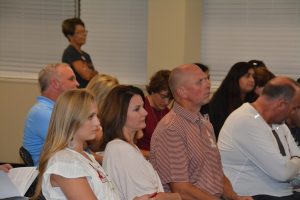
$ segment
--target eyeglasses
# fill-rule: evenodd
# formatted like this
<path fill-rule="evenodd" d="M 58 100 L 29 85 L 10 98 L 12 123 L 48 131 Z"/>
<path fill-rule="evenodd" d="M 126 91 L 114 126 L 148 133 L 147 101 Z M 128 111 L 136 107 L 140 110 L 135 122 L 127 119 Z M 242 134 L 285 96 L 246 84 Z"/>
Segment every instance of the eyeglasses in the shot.
<path fill-rule="evenodd" d="M 79 31 L 74 33 L 79 35 L 83 34 L 87 34 L 88 32 L 88 30 L 83 30 L 85 31 Z"/>
<path fill-rule="evenodd" d="M 172 99 L 169 95 L 160 93 L 156 93 L 161 97 L 159 98 L 166 100 L 171 101 Z"/>

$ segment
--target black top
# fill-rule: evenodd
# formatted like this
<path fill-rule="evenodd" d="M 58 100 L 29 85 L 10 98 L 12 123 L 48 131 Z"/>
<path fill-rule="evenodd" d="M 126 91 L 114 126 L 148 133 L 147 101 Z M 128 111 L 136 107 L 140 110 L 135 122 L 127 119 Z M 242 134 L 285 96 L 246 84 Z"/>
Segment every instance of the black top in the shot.
<path fill-rule="evenodd" d="M 300 127 L 292 127 L 294 128 L 290 128 L 291 134 L 292 134 L 294 138 L 296 143 L 297 143 L 298 146 L 300 146 Z"/>
<path fill-rule="evenodd" d="M 70 45 L 64 50 L 62 58 L 62 62 L 69 64 L 73 70 L 75 74 L 77 80 L 79 84 L 79 88 L 85 88 L 89 81 L 82 78 L 77 72 L 72 64 L 74 61 L 81 60 L 87 63 L 87 65 L 89 68 L 94 70 L 94 67 L 91 59 L 89 54 L 83 51 L 82 52 L 78 52 L 72 45 Z"/>

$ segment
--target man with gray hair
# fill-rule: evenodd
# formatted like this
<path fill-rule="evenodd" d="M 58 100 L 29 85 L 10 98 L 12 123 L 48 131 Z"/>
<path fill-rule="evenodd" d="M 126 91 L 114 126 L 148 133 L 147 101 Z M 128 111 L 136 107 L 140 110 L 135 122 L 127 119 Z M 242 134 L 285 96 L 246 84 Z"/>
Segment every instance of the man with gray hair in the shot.
<path fill-rule="evenodd" d="M 287 77 L 277 77 L 270 80 L 265 86 L 261 94 L 255 102 L 251 103 L 245 103 L 231 114 L 226 120 L 220 132 L 218 143 L 224 171 L 227 177 L 230 179 L 234 189 L 239 193 L 243 195 L 252 195 L 254 200 L 300 200 L 300 193 L 294 192 L 290 180 L 298 174 L 300 170 L 300 150 L 297 146 L 288 128 L 284 122 L 288 118 L 289 114 L 299 108 L 300 104 L 300 91 L 299 87 L 295 81 Z"/>
<path fill-rule="evenodd" d="M 56 64 L 50 64 L 46 66 L 39 72 L 38 78 L 41 94 L 42 95 L 37 97 L 37 101 L 30 110 L 27 116 L 24 129 L 23 142 L 23 147 L 28 150 L 32 157 L 34 162 L 34 165 L 38 165 L 39 161 L 40 154 L 42 150 L 47 134 L 50 120 L 52 112 L 56 99 L 65 91 L 71 89 L 76 89 L 79 85 L 76 79 L 75 75 L 73 71 L 69 65 L 64 63 L 58 63 Z"/>

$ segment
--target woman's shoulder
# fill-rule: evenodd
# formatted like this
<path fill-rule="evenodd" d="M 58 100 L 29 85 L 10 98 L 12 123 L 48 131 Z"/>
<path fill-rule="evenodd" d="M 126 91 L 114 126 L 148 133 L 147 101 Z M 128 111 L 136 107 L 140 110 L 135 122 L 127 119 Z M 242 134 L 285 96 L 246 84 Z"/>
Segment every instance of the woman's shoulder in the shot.
<path fill-rule="evenodd" d="M 130 149 L 131 145 L 127 142 L 123 140 L 119 139 L 115 139 L 111 141 L 106 145 L 105 151 L 110 150 L 121 151 L 125 149 Z"/>
<path fill-rule="evenodd" d="M 107 144 L 107 145 L 105 149 L 104 157 L 108 155 L 120 156 L 121 158 L 124 154 L 131 155 L 135 155 L 137 152 L 137 146 L 136 148 L 127 142 L 123 140 L 119 139 L 115 139 L 111 141 Z"/>
<path fill-rule="evenodd" d="M 77 157 L 76 152 L 67 148 L 63 149 L 57 152 L 50 158 L 49 162 L 66 162 L 67 159 L 67 162 L 71 162 L 73 163 L 78 161 L 79 160 L 75 157 Z"/>

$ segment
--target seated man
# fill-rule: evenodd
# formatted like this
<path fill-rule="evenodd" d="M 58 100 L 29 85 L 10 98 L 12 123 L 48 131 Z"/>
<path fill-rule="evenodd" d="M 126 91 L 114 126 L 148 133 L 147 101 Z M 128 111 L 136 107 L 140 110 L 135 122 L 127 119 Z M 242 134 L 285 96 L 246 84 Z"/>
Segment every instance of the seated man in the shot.
<path fill-rule="evenodd" d="M 261 94 L 256 101 L 251 104 L 245 103 L 230 115 L 226 120 L 221 130 L 218 142 L 218 146 L 220 151 L 224 171 L 226 175 L 232 183 L 235 190 L 242 195 L 252 195 L 255 200 L 300 200 L 300 193 L 293 193 L 293 189 L 288 180 L 296 176 L 300 169 L 300 150 L 297 146 L 288 128 L 284 123 L 290 113 L 300 106 L 300 88 L 294 80 L 286 77 L 277 77 L 270 80 L 265 86 Z"/>
<path fill-rule="evenodd" d="M 296 142 L 299 147 L 300 147 L 300 107 L 296 107 L 298 108 L 295 108 L 294 112 L 291 112 L 287 120 L 286 119 L 286 124 L 287 124 Z M 300 78 L 296 81 L 300 84 Z"/>
<path fill-rule="evenodd" d="M 43 68 L 39 73 L 38 79 L 41 92 L 41 96 L 38 95 L 36 104 L 31 108 L 27 116 L 24 129 L 23 143 L 23 147 L 28 150 L 31 155 L 34 162 L 34 165 L 38 165 L 40 154 L 42 150 L 47 134 L 51 115 L 54 104 L 59 95 L 65 91 L 71 89 L 76 89 L 79 85 L 75 77 L 74 73 L 68 64 L 62 63 L 57 64 L 50 64 Z"/>
<path fill-rule="evenodd" d="M 161 179 L 165 191 L 170 191 L 179 193 L 182 199 L 218 200 L 222 198 L 229 200 L 251 200 L 251 197 L 242 197 L 236 194 L 233 190 L 231 184 L 224 174 L 222 168 L 220 156 L 216 143 L 212 126 L 199 112 L 202 105 L 208 104 L 210 93 L 210 81 L 208 77 L 199 67 L 194 64 L 186 64 L 173 69 L 170 75 L 169 81 L 169 85 L 175 101 L 173 108 L 170 111 L 158 124 L 151 139 L 150 160 L 153 166 L 157 171 Z"/>

